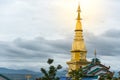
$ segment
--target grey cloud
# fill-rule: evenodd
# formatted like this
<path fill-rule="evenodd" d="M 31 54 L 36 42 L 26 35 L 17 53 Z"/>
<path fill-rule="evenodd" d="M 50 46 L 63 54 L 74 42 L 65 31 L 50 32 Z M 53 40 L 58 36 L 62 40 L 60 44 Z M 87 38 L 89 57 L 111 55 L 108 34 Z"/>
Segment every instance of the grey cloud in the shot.
<path fill-rule="evenodd" d="M 118 34 L 119 32 L 119 30 L 114 30 L 114 28 L 111 32 L 111 30 L 106 31 L 104 34 L 97 36 L 94 35 L 90 33 L 88 33 L 92 35 L 86 35 L 87 38 L 86 39 L 87 45 L 86 43 L 88 50 L 89 53 L 90 51 L 90 55 L 88 52 L 89 57 L 90 56 L 92 52 L 92 55 L 94 53 L 94 49 L 97 49 L 98 55 L 105 56 L 120 56 L 119 54 L 120 50 L 120 41 L 119 43 L 120 39 L 120 37 L 119 39 L 120 35 Z"/>
<path fill-rule="evenodd" d="M 0 42 L 0 61 L 1 65 L 0 66 L 4 66 L 7 67 L 20 69 L 21 68 L 25 68 L 25 70 L 28 65 L 28 64 L 32 64 L 26 69 L 31 69 L 29 68 L 34 67 L 34 70 L 39 69 L 37 68 L 44 66 L 44 68 L 46 64 L 45 64 L 47 59 L 50 58 L 56 59 L 55 60 L 57 64 L 62 64 L 63 66 L 66 65 L 67 58 L 68 60 L 70 56 L 69 47 L 72 47 L 70 46 L 66 46 L 72 43 L 68 41 L 70 40 L 66 38 L 66 39 L 51 40 L 47 40 L 47 39 L 40 37 L 38 37 L 32 40 L 28 40 L 22 39 L 19 38 L 11 42 Z M 34 66 L 35 65 L 37 66 Z"/>
<path fill-rule="evenodd" d="M 68 54 L 69 52 L 69 44 L 70 44 L 69 40 L 65 39 L 61 40 L 63 39 L 59 40 L 49 40 L 42 38 L 38 37 L 40 38 L 36 38 L 32 40 L 17 39 L 12 42 L 7 43 L 5 42 L 0 45 L 1 55 L 2 58 L 4 55 L 5 59 L 4 58 L 5 62 L 7 59 L 9 63 L 10 61 L 13 62 L 13 61 L 15 62 L 19 61 L 18 62 L 22 61 L 20 62 L 24 61 L 23 62 L 29 61 L 28 62 L 30 61 L 32 62 L 36 61 L 38 62 L 40 60 L 47 60 L 49 58 L 55 57 L 53 56 L 56 55 L 56 57 L 64 57 L 62 56 L 58 56 L 55 54 L 66 55 L 70 55 Z"/>
<path fill-rule="evenodd" d="M 102 35 L 106 37 L 118 39 L 120 38 L 120 29 L 112 29 L 108 30 L 103 34 Z"/>
<path fill-rule="evenodd" d="M 66 55 L 70 56 L 70 52 L 69 52 L 71 48 L 72 40 L 73 40 L 72 38 L 68 38 L 53 40 L 48 40 L 44 38 L 40 37 L 38 37 L 32 40 L 17 39 L 12 42 L 8 43 L 4 43 L 0 45 L 1 51 L 2 54 L 2 52 L 5 53 L 1 55 L 3 55 L 9 58 L 15 57 L 19 58 L 24 59 L 27 57 L 28 59 L 32 58 L 36 60 L 40 58 L 46 58 L 51 57 L 57 54 L 65 55 L 66 57 Z M 119 56 L 120 49 L 119 45 L 120 47 L 119 38 L 118 40 L 116 36 L 116 39 L 110 38 L 108 37 L 110 36 L 112 37 L 108 30 L 107 32 L 109 33 L 101 34 L 103 35 L 96 36 L 90 33 L 87 34 L 89 35 L 85 35 L 85 39 L 87 47 L 88 52 L 88 56 L 91 57 L 93 57 L 94 49 L 97 49 L 98 55 L 105 56 L 114 56 L 118 55 Z M 109 34 L 109 36 L 106 36 L 106 34 L 108 35 Z M 117 31 L 116 32 L 117 34 Z"/>
<path fill-rule="evenodd" d="M 48 58 L 52 58 L 56 59 L 57 63 L 63 64 L 63 61 L 65 65 L 66 60 L 70 60 L 70 55 L 71 55 L 69 51 L 70 51 L 72 42 L 73 39 L 71 38 L 58 39 L 54 40 L 49 40 L 42 37 L 38 37 L 31 40 L 27 40 L 18 38 L 12 42 L 0 42 L 1 58 L 1 61 L 6 62 L 7 62 L 7 59 L 9 63 L 24 62 L 41 62 L 42 60 L 43 64 Z M 108 37 L 112 35 L 110 32 L 110 35 L 108 30 L 107 32 L 101 35 L 95 36 L 94 34 L 90 33 L 89 32 L 86 36 L 85 34 L 85 39 L 88 52 L 88 54 L 87 52 L 88 58 L 93 58 L 94 49 L 97 49 L 98 56 L 115 56 L 119 57 L 120 48 L 120 44 L 118 38 L 117 40 L 117 35 L 115 39 Z M 1 57 L 5 57 L 5 59 L 4 59 Z M 109 34 L 109 36 L 105 35 L 108 34 Z M 107 60 L 106 58 L 105 60 Z"/>
<path fill-rule="evenodd" d="M 15 45 L 17 44 L 11 43 L 12 45 L 11 47 L 10 44 L 6 44 L 8 45 L 4 47 L 5 46 L 0 45 L 2 48 L 1 49 L 1 53 L 0 51 L 1 56 L 0 56 L 2 60 L 8 60 L 8 62 L 11 61 L 12 62 L 13 61 L 17 62 L 18 61 L 23 61 L 24 59 L 25 63 L 27 61 L 32 61 L 30 62 L 34 61 L 32 62 L 37 61 L 39 61 L 37 60 L 43 58 L 44 61 L 44 58 L 49 57 L 51 56 L 48 54 L 44 54 L 44 52 L 40 52 L 28 50 L 21 48 L 17 46 Z M 3 56 L 4 58 L 5 59 L 2 58 Z"/>
<path fill-rule="evenodd" d="M 25 49 L 35 51 L 40 51 L 54 53 L 58 53 L 56 52 L 60 53 L 64 53 L 70 49 L 70 44 L 71 42 L 67 39 L 63 39 L 53 40 L 49 40 L 42 38 L 37 38 L 33 40 L 16 40 L 14 41 L 16 44 L 18 46 Z"/>

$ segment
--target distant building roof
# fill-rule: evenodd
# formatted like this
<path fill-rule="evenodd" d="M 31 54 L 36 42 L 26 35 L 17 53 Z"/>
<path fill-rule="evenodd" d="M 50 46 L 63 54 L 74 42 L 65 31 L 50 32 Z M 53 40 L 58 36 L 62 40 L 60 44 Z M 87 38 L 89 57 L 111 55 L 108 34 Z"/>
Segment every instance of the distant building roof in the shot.
<path fill-rule="evenodd" d="M 27 79 L 26 76 L 28 74 L 1 74 L 0 77 L 1 75 L 4 79 L 5 77 L 5 80 L 26 80 Z M 28 80 L 35 80 L 37 77 L 37 75 L 31 74 L 31 78 Z M 1 80 L 1 79 L 0 78 L 0 80 Z"/>
<path fill-rule="evenodd" d="M 85 76 L 99 76 L 107 74 L 111 74 L 109 75 L 113 76 L 113 73 L 109 70 L 110 68 L 110 66 L 108 67 L 102 64 L 101 63 L 99 59 L 97 58 L 93 58 L 90 64 L 84 67 L 83 68 L 84 73 L 88 75 Z"/>
<path fill-rule="evenodd" d="M 1 74 L 0 75 L 0 80 L 11 80 L 9 78 Z"/>
<path fill-rule="evenodd" d="M 98 80 L 99 78 L 99 76 L 88 76 L 90 77 L 85 77 L 81 79 L 83 80 Z M 71 78 L 65 77 L 60 77 L 60 80 L 73 80 Z"/>

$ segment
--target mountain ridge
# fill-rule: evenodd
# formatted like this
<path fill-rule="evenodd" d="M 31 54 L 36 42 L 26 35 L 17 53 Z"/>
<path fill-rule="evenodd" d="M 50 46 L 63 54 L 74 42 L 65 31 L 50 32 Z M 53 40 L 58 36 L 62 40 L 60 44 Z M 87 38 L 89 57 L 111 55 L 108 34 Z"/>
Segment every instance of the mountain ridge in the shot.
<path fill-rule="evenodd" d="M 2 67 L 0 67 L 0 73 L 3 74 L 40 74 L 40 72 L 36 72 L 31 70 L 23 69 L 10 69 Z"/>

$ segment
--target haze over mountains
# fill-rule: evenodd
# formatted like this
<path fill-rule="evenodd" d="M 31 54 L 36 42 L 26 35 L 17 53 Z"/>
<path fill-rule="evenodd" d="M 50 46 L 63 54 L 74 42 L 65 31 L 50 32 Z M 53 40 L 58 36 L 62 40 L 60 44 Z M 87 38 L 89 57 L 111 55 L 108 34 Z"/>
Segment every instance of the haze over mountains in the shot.
<path fill-rule="evenodd" d="M 40 72 L 36 72 L 24 69 L 18 70 L 13 69 L 9 69 L 1 67 L 0 68 L 0 73 L 15 74 L 40 74 Z"/>
<path fill-rule="evenodd" d="M 27 74 L 36 75 L 37 77 L 42 76 L 42 74 L 39 70 L 39 72 L 32 71 L 25 69 L 17 70 L 13 69 L 9 69 L 1 67 L 0 68 L 0 74 L 10 74 L 14 75 L 12 74 L 17 75 L 15 74 L 27 75 Z M 66 70 L 62 70 L 57 72 L 59 73 L 56 75 L 61 76 L 65 76 L 66 74 Z"/>

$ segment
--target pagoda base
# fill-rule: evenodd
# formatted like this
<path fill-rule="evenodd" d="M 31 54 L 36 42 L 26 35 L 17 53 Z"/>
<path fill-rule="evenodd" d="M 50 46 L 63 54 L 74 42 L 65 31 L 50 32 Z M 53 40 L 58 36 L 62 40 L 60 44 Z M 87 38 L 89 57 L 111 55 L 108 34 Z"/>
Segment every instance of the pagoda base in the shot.
<path fill-rule="evenodd" d="M 70 72 L 72 70 L 77 70 L 89 64 L 89 63 L 91 63 L 86 60 L 82 60 L 78 61 L 68 61 L 67 63 L 69 67 L 68 72 Z"/>

